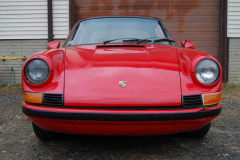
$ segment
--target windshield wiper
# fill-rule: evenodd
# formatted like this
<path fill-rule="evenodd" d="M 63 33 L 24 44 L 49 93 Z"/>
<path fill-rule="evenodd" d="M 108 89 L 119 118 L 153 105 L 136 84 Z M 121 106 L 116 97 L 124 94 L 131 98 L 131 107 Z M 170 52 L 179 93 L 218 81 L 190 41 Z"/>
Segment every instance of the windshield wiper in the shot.
<path fill-rule="evenodd" d="M 116 40 L 120 40 L 131 41 L 138 41 L 142 39 L 132 38 L 121 38 L 119 39 L 115 39 L 104 41 L 103 44 L 105 44 Z"/>
<path fill-rule="evenodd" d="M 143 39 L 138 41 L 137 44 L 138 44 L 145 41 L 149 42 L 153 42 L 151 41 L 155 42 L 166 41 L 170 42 L 174 42 L 176 41 L 164 38 L 153 40 L 148 40 L 150 39 L 154 39 L 152 37 L 150 38 Z"/>
<path fill-rule="evenodd" d="M 162 39 L 157 39 L 152 42 L 155 42 L 165 41 L 170 42 L 176 42 L 173 40 L 164 38 Z"/>
<path fill-rule="evenodd" d="M 150 42 L 151 42 L 153 41 L 148 39 L 159 38 L 157 37 L 148 37 L 150 38 L 141 39 L 136 43 L 138 44 L 145 41 Z"/>

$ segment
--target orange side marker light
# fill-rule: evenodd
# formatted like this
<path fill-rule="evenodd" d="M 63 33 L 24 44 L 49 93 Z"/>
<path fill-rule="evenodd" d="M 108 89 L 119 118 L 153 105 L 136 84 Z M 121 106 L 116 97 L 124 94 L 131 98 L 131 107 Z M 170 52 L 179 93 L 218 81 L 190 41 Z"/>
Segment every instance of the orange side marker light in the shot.
<path fill-rule="evenodd" d="M 42 93 L 37 93 L 23 92 L 23 97 L 25 102 L 29 103 L 38 104 L 42 104 Z"/>
<path fill-rule="evenodd" d="M 209 105 L 219 103 L 221 101 L 222 93 L 223 92 L 216 92 L 218 93 L 203 94 L 202 93 L 204 104 L 205 105 Z"/>

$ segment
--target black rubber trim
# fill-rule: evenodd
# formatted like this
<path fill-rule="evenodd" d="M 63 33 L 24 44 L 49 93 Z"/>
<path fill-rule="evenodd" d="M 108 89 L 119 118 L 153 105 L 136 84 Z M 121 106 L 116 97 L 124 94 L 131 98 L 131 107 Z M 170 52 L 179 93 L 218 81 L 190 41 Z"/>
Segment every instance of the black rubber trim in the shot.
<path fill-rule="evenodd" d="M 139 48 L 143 48 L 146 46 L 136 45 L 105 45 L 101 46 L 97 46 L 97 48 L 114 48 L 112 47 L 116 48 L 114 47 L 119 48 L 121 47 L 122 49 L 123 47 L 134 48 L 134 47 L 137 48 L 135 47 Z"/>
<path fill-rule="evenodd" d="M 220 103 L 218 103 L 214 104 L 205 106 L 193 106 L 189 107 L 177 106 L 149 106 L 145 107 L 147 106 L 140 107 L 142 106 L 137 106 L 121 107 L 113 107 L 97 106 L 64 106 L 64 108 L 68 108 L 71 109 L 69 108 L 80 109 L 99 109 L 116 110 L 151 110 L 149 109 L 158 110 L 163 110 L 180 109 L 194 109 L 198 108 L 213 107 L 218 105 Z"/>
<path fill-rule="evenodd" d="M 90 109 L 88 110 L 94 109 L 98 109 L 115 110 L 147 110 L 151 109 L 156 110 L 163 110 L 180 109 L 194 109 L 198 108 L 213 107 L 217 106 L 219 103 L 214 104 L 205 106 L 194 106 L 190 107 L 176 106 L 141 106 L 137 106 L 121 107 L 115 107 L 99 106 L 45 106 L 42 104 L 37 104 L 25 102 L 25 103 L 30 105 L 46 107 L 53 108 L 57 108 L 80 109 Z"/>
<path fill-rule="evenodd" d="M 37 117 L 42 118 L 52 119 L 73 120 L 87 120 L 108 121 L 159 121 L 180 120 L 185 120 L 198 119 L 216 116 L 220 114 L 221 112 L 221 108 L 216 109 L 212 110 L 205 110 L 200 112 L 180 113 L 162 113 L 136 114 L 128 113 L 130 114 L 116 113 L 86 113 L 66 112 L 54 112 L 44 111 L 34 110 L 23 107 L 22 106 L 23 113 L 29 116 Z"/>
<path fill-rule="evenodd" d="M 187 109 L 180 106 L 141 106 L 143 107 L 139 106 L 133 106 L 123 107 L 119 106 L 121 107 L 115 106 L 117 107 L 97 106 L 65 106 L 65 108 L 69 108 L 70 110 L 70 108 L 79 109 L 90 109 L 88 110 L 95 109 L 112 110 L 161 110 L 168 109 L 166 110 L 173 109 Z"/>

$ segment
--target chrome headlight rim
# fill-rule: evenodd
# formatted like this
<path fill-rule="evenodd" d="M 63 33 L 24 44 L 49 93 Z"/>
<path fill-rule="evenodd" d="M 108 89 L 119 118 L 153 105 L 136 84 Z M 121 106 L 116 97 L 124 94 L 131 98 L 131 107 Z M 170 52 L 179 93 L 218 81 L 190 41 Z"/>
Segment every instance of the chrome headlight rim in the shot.
<path fill-rule="evenodd" d="M 198 81 L 203 84 L 208 85 L 214 84 L 219 78 L 220 74 L 220 69 L 218 65 L 215 61 L 211 59 L 206 58 L 204 59 L 203 59 L 198 62 L 197 63 L 195 67 L 195 75 Z M 199 68 L 198 69 L 199 65 L 202 65 L 200 64 L 205 62 L 203 61 L 207 61 L 211 62 L 214 66 L 215 65 L 216 68 L 217 66 L 217 71 L 214 71 L 218 73 L 214 76 L 214 77 L 213 81 L 209 81 L 208 83 L 206 80 L 204 84 L 204 79 L 200 80 L 197 75 L 198 73 L 197 71 Z M 212 67 L 211 69 L 213 69 Z"/>
<path fill-rule="evenodd" d="M 214 87 L 219 84 L 220 80 L 221 82 L 222 75 L 222 71 L 220 63 L 214 58 L 210 56 L 199 56 L 192 60 L 190 70 L 190 74 L 193 81 L 198 85 L 205 88 L 210 88 Z M 210 84 L 205 84 L 200 82 L 197 78 L 195 73 L 195 69 L 197 65 L 200 61 L 205 60 L 205 59 L 210 60 L 216 63 L 218 67 L 219 71 L 219 73 L 215 81 Z"/>
<path fill-rule="evenodd" d="M 35 59 L 32 59 L 28 62 L 27 63 L 24 69 L 24 72 L 25 76 L 30 83 L 35 84 L 41 84 L 45 82 L 49 77 L 49 75 L 50 71 L 49 66 L 46 61 L 42 60 L 44 59 L 37 58 L 33 58 Z M 36 81 L 31 78 L 27 72 L 27 70 L 30 64 L 34 62 L 32 61 L 36 61 L 37 60 L 42 61 L 47 67 L 47 76 L 43 78 L 44 79 L 40 81 Z"/>

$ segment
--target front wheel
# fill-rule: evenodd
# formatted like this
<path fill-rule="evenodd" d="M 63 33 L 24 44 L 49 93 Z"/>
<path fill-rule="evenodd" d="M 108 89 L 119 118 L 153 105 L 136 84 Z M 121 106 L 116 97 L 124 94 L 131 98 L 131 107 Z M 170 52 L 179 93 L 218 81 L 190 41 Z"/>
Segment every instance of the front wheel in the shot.
<path fill-rule="evenodd" d="M 35 134 L 39 139 L 44 140 L 51 140 L 56 138 L 57 134 L 57 133 L 52 132 L 44 130 L 37 126 L 36 124 L 32 123 L 33 129 Z"/>
<path fill-rule="evenodd" d="M 209 123 L 205 126 L 199 129 L 194 131 L 188 132 L 182 133 L 187 136 L 192 137 L 200 138 L 205 136 L 208 132 L 210 128 L 211 124 L 211 122 Z"/>

